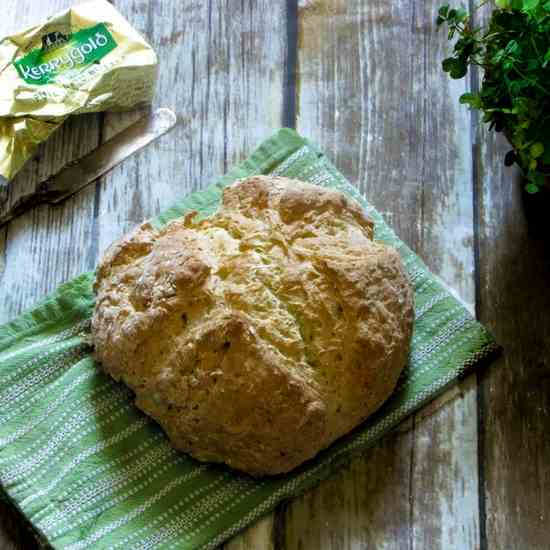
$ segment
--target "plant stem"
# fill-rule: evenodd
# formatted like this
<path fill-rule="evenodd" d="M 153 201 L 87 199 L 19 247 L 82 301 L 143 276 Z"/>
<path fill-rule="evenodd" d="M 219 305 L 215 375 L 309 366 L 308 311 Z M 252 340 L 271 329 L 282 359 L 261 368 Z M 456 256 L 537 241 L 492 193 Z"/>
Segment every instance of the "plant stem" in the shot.
<path fill-rule="evenodd" d="M 545 94 L 550 95 L 550 92 L 544 88 L 541 84 L 528 78 L 519 70 L 515 64 L 514 63 L 513 68 L 517 73 L 520 77 L 527 81 L 528 81 L 545 93 Z"/>
<path fill-rule="evenodd" d="M 535 52 L 538 57 L 540 57 L 540 54 L 536 45 L 536 43 L 532 35 L 530 38 L 530 39 L 533 46 Z"/>
<path fill-rule="evenodd" d="M 516 32 L 514 31 L 509 31 L 511 30 L 506 31 L 502 30 L 504 31 L 498 31 L 491 34 L 486 35 L 482 37 L 482 40 L 485 41 L 490 39 L 494 37 L 500 36 L 504 34 L 513 34 Z"/>

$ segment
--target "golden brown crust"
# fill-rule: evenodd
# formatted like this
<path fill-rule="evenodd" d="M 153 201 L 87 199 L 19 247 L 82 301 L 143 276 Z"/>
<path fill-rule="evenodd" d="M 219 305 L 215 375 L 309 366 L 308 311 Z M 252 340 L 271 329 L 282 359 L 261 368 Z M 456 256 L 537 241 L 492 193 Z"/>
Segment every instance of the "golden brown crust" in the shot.
<path fill-rule="evenodd" d="M 157 232 L 147 223 L 109 248 L 98 269 L 96 285 L 97 302 L 91 326 L 97 358 L 115 379 L 124 381 L 136 394 L 136 404 L 161 424 L 175 446 L 201 460 L 223 462 L 254 475 L 275 474 L 289 471 L 340 437 L 377 409 L 389 396 L 406 361 L 413 323 L 412 292 L 399 257 L 395 250 L 373 242 L 373 225 L 358 206 L 340 193 L 294 180 L 258 175 L 225 188 L 221 209 L 211 218 L 196 222 L 192 213 Z"/>

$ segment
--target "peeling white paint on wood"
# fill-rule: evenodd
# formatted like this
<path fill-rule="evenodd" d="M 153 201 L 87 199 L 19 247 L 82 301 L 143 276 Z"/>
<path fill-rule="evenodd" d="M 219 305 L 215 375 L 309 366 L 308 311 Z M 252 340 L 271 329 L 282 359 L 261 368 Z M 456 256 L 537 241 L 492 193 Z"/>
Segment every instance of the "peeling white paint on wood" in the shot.
<path fill-rule="evenodd" d="M 253 2 L 158 2 L 143 11 L 142 2 L 131 0 L 117 0 L 116 5 L 123 13 L 132 14 L 131 23 L 147 36 L 159 56 L 159 80 L 154 105 L 172 108 L 179 119 L 176 128 L 133 158 L 128 160 L 103 179 L 99 197 L 97 229 L 100 254 L 114 240 L 146 219 L 157 214 L 188 193 L 203 188 L 244 158 L 262 141 L 281 126 L 283 102 L 283 70 L 286 37 L 284 1 L 275 6 L 268 0 Z M 273 513 L 246 530 L 225 546 L 229 550 L 271 550 L 273 542 Z M 106 114 L 103 136 L 108 138 L 131 122 L 136 114 Z"/>
<path fill-rule="evenodd" d="M 93 212 L 94 185 L 59 207 L 41 206 L 29 212 L 0 230 L 0 317 L 0 323 L 5 323 L 32 306 L 61 283 L 89 269 L 89 252 Z M 39 151 L 38 157 L 30 161 L 11 184 L 10 201 L 34 188 L 38 182 L 52 173 L 68 161 L 87 152 L 97 145 L 99 134 L 97 119 L 94 115 L 86 115 L 67 122 Z M 70 0 L 50 0 L 46 3 L 29 0 L 2 2 L 2 17 L 0 21 L 0 36 L 11 34 L 31 25 L 41 22 L 50 15 L 73 4 Z M 0 548 L 7 550 L 29 550 L 38 547 L 26 524 L 7 503 L 1 502 L 0 507 Z"/>
<path fill-rule="evenodd" d="M 89 247 L 93 214 L 93 202 L 94 190 L 92 186 L 58 207 L 40 206 L 25 214 L 1 230 L 7 238 L 0 253 L 3 257 L 4 269 L 0 273 L 0 322 L 6 322 L 22 311 L 32 306 L 41 298 L 67 279 L 89 269 L 86 251 Z M 95 114 L 72 118 L 39 150 L 38 156 L 27 164 L 10 186 L 10 201 L 31 190 L 43 179 L 72 159 L 86 153 L 97 145 L 99 130 Z M 9 34 L 45 20 L 49 15 L 66 8 L 73 3 L 69 0 L 53 0 L 41 3 L 25 0 L 4 3 L 0 23 L 0 35 Z"/>
<path fill-rule="evenodd" d="M 511 177 L 511 170 L 503 166 L 503 159 L 510 146 L 502 138 L 480 127 L 479 132 L 480 188 L 480 316 L 504 347 L 503 358 L 485 374 L 482 397 L 484 438 L 480 441 L 482 448 L 486 510 L 486 528 L 487 548 L 519 548 L 542 550 L 549 547 L 550 485 L 550 447 L 548 435 L 550 428 L 550 294 L 548 290 L 550 271 L 548 237 L 548 196 L 523 197 L 521 179 Z"/>
<path fill-rule="evenodd" d="M 421 3 L 405 0 L 394 2 L 316 2 L 316 9 L 300 11 L 298 130 L 316 140 L 343 171 L 389 219 L 397 231 L 470 306 L 474 302 L 473 195 L 470 119 L 466 110 L 458 104 L 458 96 L 465 91 L 463 82 L 451 83 L 439 67 L 447 41 L 444 33 L 436 34 L 434 23 L 438 2 Z M 460 397 L 443 407 L 436 401 L 429 416 L 415 423 L 414 428 L 384 443 L 351 465 L 351 470 L 338 475 L 287 507 L 287 547 L 292 548 L 314 541 L 328 548 L 442 548 L 471 549 L 479 545 L 476 388 L 474 379 L 462 384 Z M 384 472 L 375 490 L 358 480 L 378 478 Z M 355 513 L 336 513 L 351 506 Z"/>
<path fill-rule="evenodd" d="M 274 533 L 273 514 L 270 514 L 259 520 L 253 525 L 232 539 L 223 546 L 224 550 L 275 550 L 274 539 Z"/>
<path fill-rule="evenodd" d="M 285 42 L 284 4 L 275 7 L 267 0 L 251 3 L 219 2 L 156 2 L 143 9 L 143 2 L 120 0 L 115 4 L 124 13 L 131 14 L 132 24 L 146 35 L 159 55 L 159 79 L 154 105 L 172 108 L 178 116 L 177 127 L 145 150 L 115 169 L 102 183 L 99 207 L 99 250 L 103 251 L 110 242 L 145 219 L 158 213 L 189 192 L 203 188 L 248 154 L 264 139 L 280 126 L 282 114 L 282 70 Z M 116 130 L 117 114 L 107 115 L 108 133 Z"/>

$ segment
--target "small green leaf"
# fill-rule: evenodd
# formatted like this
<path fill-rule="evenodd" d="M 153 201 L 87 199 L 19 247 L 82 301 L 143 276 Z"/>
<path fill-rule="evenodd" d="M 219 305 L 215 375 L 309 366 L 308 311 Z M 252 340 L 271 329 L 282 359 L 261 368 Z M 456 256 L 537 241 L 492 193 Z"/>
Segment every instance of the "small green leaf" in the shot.
<path fill-rule="evenodd" d="M 455 60 L 454 58 L 447 58 L 443 60 L 442 64 L 442 68 L 444 72 L 450 72 L 454 66 Z"/>
<path fill-rule="evenodd" d="M 519 128 L 527 129 L 531 125 L 531 121 L 530 120 L 526 120 L 519 124 Z"/>
<path fill-rule="evenodd" d="M 460 104 L 466 104 L 471 106 L 472 108 L 479 109 L 482 107 L 482 102 L 480 97 L 478 94 L 466 93 L 460 96 L 459 100 Z"/>
<path fill-rule="evenodd" d="M 537 143 L 532 144 L 530 148 L 530 154 L 533 159 L 538 159 L 544 152 L 545 148 L 543 144 L 539 142 L 535 142 Z"/>
<path fill-rule="evenodd" d="M 509 86 L 510 92 L 512 95 L 516 95 L 520 93 L 522 88 L 525 87 L 525 81 L 512 81 Z M 519 109 L 515 108 L 514 109 L 509 111 L 510 112 L 517 113 Z"/>
<path fill-rule="evenodd" d="M 523 0 L 523 11 L 531 11 L 537 8 L 537 7 L 540 2 L 540 0 Z"/>
<path fill-rule="evenodd" d="M 461 22 L 465 21 L 468 17 L 468 14 L 466 10 L 462 8 L 461 8 L 456 11 L 456 19 L 460 21 Z"/>
<path fill-rule="evenodd" d="M 513 39 L 508 42 L 508 43 L 505 49 L 505 53 L 513 55 L 517 55 L 521 52 L 521 48 L 517 41 Z"/>
<path fill-rule="evenodd" d="M 529 182 L 525 187 L 526 191 L 531 194 L 534 194 L 538 192 L 538 187 L 535 183 L 531 182 Z"/>
<path fill-rule="evenodd" d="M 528 182 L 540 187 L 535 177 L 544 163 L 550 165 L 550 119 L 546 105 L 550 97 L 550 82 L 548 75 L 550 64 L 550 0 L 495 0 L 499 9 L 494 9 L 486 25 L 471 27 L 468 13 L 464 8 L 450 9 L 447 5 L 440 8 L 438 23 L 448 22 L 448 36 L 454 43 L 453 55 L 443 62 L 443 69 L 453 79 L 461 78 L 467 74 L 470 65 L 480 65 L 485 72 L 479 93 L 466 93 L 460 97 L 460 103 L 480 111 L 480 117 L 493 131 L 504 131 L 513 144 L 514 150 L 506 156 L 506 164 L 517 163 L 525 172 Z"/>
<path fill-rule="evenodd" d="M 467 65 L 464 61 L 456 60 L 456 62 L 453 66 L 449 74 L 450 74 L 451 78 L 455 79 L 459 79 L 464 77 L 467 73 Z"/>
<path fill-rule="evenodd" d="M 504 49 L 499 49 L 494 55 L 492 59 L 492 62 L 495 64 L 499 64 L 504 57 L 506 52 L 505 51 Z"/>
<path fill-rule="evenodd" d="M 441 26 L 445 21 L 444 17 L 438 16 L 436 20 L 436 22 L 437 26 Z"/>

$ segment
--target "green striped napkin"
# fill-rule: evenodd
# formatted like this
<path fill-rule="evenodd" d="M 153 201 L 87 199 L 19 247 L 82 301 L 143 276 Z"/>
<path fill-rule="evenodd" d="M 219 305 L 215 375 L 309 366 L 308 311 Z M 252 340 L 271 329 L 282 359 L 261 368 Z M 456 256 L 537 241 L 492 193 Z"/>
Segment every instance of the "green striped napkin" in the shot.
<path fill-rule="evenodd" d="M 405 418 L 498 349 L 490 335 L 426 268 L 422 261 L 399 240 L 377 212 L 312 144 L 286 128 L 261 145 L 249 158 L 214 185 L 187 197 L 153 221 L 159 226 L 193 208 L 206 216 L 216 209 L 224 186 L 239 178 L 258 173 L 285 175 L 341 190 L 358 200 L 376 223 L 376 238 L 399 249 L 415 289 L 416 321 L 410 359 L 393 396 L 374 417 L 291 474 L 258 481 L 221 466 L 205 465 L 172 450 L 159 427 L 133 406 L 131 392 L 104 375 L 94 365 L 86 339 L 94 300 L 92 289 L 93 274 L 86 273 L 62 286 L 33 310 L 0 328 L 0 483 L 12 502 L 24 513 L 42 538 L 56 548 L 87 549 L 214 548 L 273 508 L 279 502 L 311 487 L 356 453 L 366 449 Z"/>

